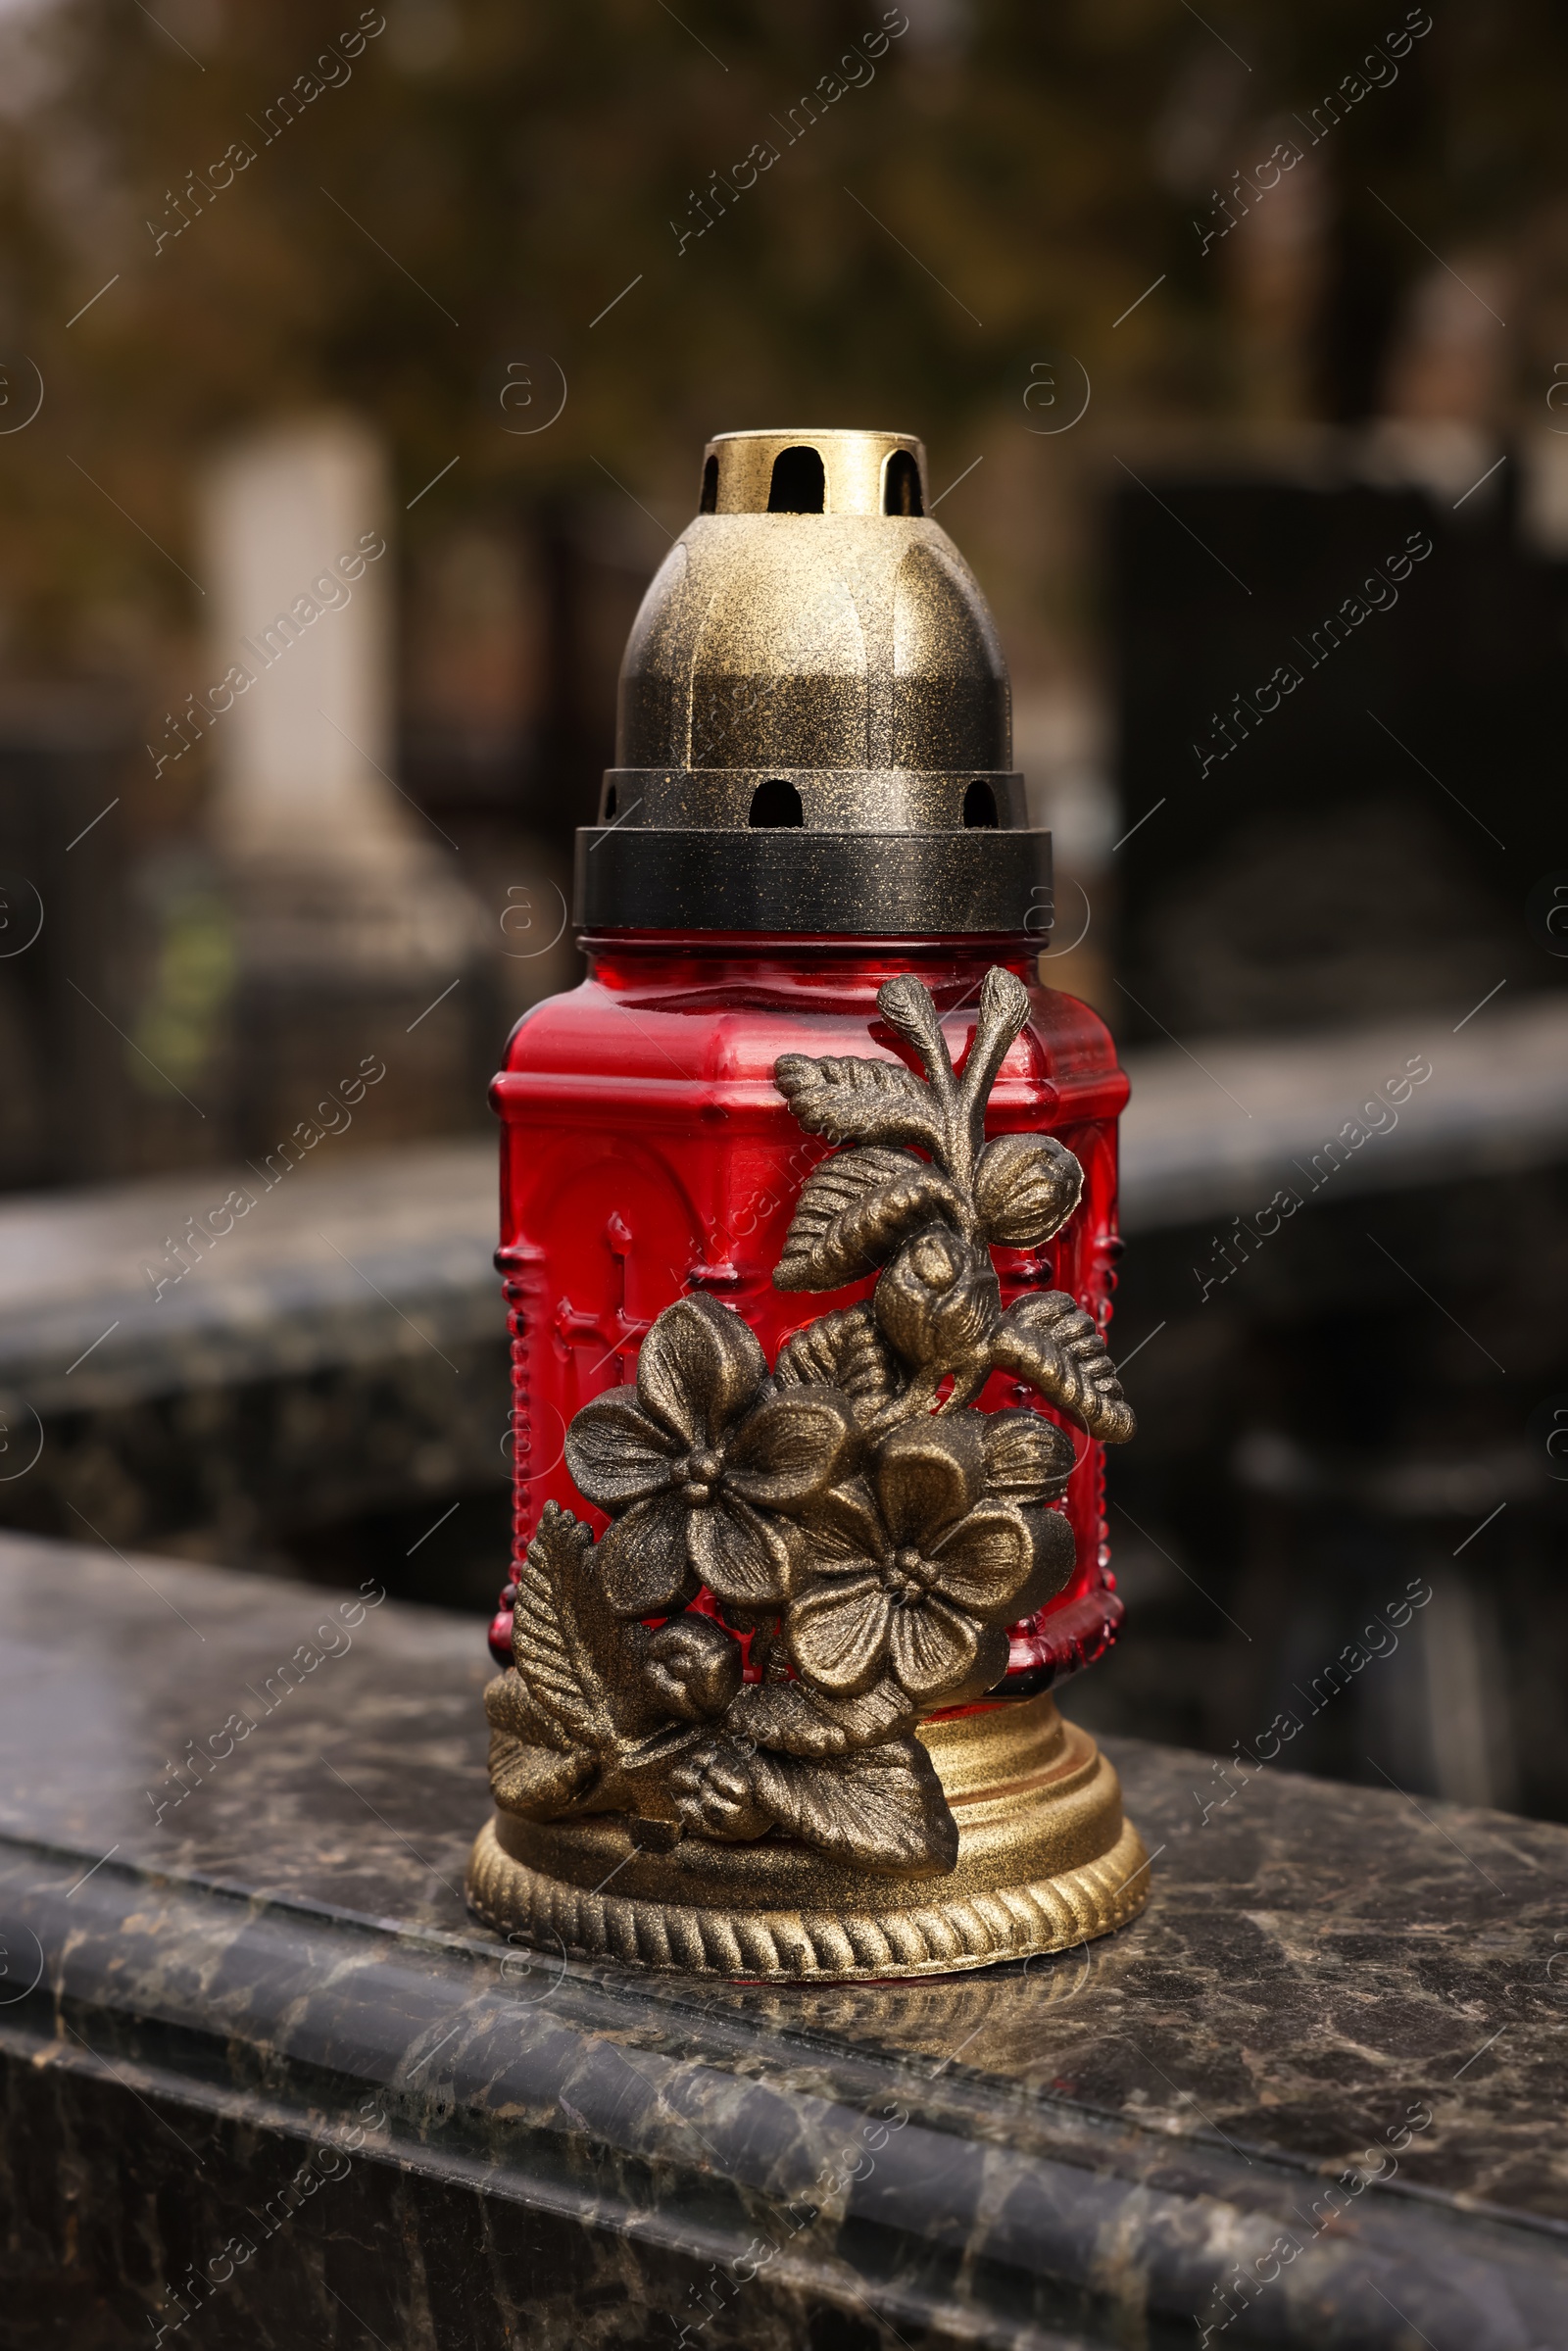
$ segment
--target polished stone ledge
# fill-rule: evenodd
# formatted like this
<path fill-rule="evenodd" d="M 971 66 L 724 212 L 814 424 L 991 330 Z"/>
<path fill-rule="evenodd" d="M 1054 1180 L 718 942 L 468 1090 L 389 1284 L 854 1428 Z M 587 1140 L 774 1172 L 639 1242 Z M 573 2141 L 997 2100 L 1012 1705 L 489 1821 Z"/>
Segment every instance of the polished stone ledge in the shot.
<path fill-rule="evenodd" d="M 208 1570 L 0 1538 L 0 1936 L 7 2343 L 106 2347 L 164 2340 L 230 2346 L 563 2346 L 746 2345 L 748 2351 L 1199 2344 L 1514 2351 L 1568 2344 L 1568 2159 L 1562 2144 L 1568 1984 L 1568 1831 L 1247 1767 L 1224 1780 L 1209 1757 L 1112 1741 L 1131 1810 L 1155 1854 L 1149 1911 L 1115 1937 L 1051 1960 L 909 1985 L 720 1986 L 511 1950 L 464 1913 L 461 1872 L 484 1803 L 481 1627 L 456 1618 Z"/>
<path fill-rule="evenodd" d="M 1383 1193 L 1558 1164 L 1568 1155 L 1568 994 L 1556 989 L 1466 1006 L 1411 1011 L 1398 1020 L 1298 1033 L 1195 1037 L 1192 1051 L 1173 1045 L 1133 1048 L 1121 1055 L 1133 1089 L 1121 1125 L 1121 1227 L 1133 1235 L 1239 1213 L 1255 1218 L 1284 1187 L 1305 1200 L 1332 1177 L 1332 1198 Z"/>
<path fill-rule="evenodd" d="M 299 1165 L 200 1169 L 187 1175 L 18 1198 L 0 1203 L 0 1392 L 20 1396 L 42 1416 L 113 1409 L 146 1398 L 261 1379 L 297 1379 L 345 1364 L 373 1371 L 395 1359 L 505 1340 L 505 1313 L 493 1261 L 497 1231 L 497 1145 L 491 1138 L 353 1151 L 328 1134 Z"/>

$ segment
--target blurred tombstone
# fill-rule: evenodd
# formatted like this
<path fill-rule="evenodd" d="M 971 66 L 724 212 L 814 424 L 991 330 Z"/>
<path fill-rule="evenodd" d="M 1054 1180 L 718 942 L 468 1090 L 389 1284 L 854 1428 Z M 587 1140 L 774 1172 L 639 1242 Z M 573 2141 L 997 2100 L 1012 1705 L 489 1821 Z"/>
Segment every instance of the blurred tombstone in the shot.
<path fill-rule="evenodd" d="M 577 983 L 582 965 L 569 925 L 572 825 L 592 819 L 608 750 L 595 770 L 558 756 L 547 721 L 558 679 L 576 668 L 552 657 L 553 613 L 539 531 L 516 506 L 500 501 L 482 521 L 469 516 L 443 529 L 428 525 L 408 568 L 408 588 L 400 620 L 400 776 L 421 806 L 460 845 L 460 871 L 485 913 L 498 957 L 497 982 L 504 1026 L 542 998 Z M 604 697 L 612 710 L 613 677 Z"/>
<path fill-rule="evenodd" d="M 1147 1443 L 1112 1481 L 1118 1571 L 1156 1586 L 1141 1621 L 1165 1613 L 1143 1662 L 1127 1648 L 1126 1727 L 1162 1720 L 1147 1658 L 1200 1696 L 1179 1735 L 1223 1749 L 1290 1707 L 1302 1715 L 1293 1767 L 1561 1816 L 1568 1801 L 1561 1697 L 1568 1620 L 1559 1605 L 1563 1492 L 1538 1473 L 1522 1432 L 1533 1399 L 1563 1388 L 1564 1156 L 1560 1136 L 1531 1143 L 1527 1094 L 1561 1102 L 1563 962 L 1544 914 L 1561 868 L 1561 656 L 1568 607 L 1568 443 L 1549 390 L 1534 431 L 1499 436 L 1497 343 L 1482 297 L 1423 283 L 1384 360 L 1385 406 L 1373 422 L 1239 462 L 1146 466 L 1116 487 L 1111 520 L 1118 787 L 1116 1031 L 1147 1111 L 1166 1075 L 1209 1162 L 1265 1125 L 1264 1093 L 1278 1083 L 1303 1107 L 1302 1134 L 1259 1149 L 1258 1177 L 1238 1185 L 1221 1233 L 1179 1199 L 1169 1158 L 1148 1194 L 1123 1193 L 1134 1234 L 1117 1294 Z M 1422 1165 L 1384 1163 L 1377 1206 L 1319 1186 L 1396 1038 L 1435 1070 Z M 1334 1686 L 1375 1611 L 1411 1583 L 1426 1592 L 1389 1663 Z M 1314 1053 L 1338 1057 L 1337 1100 L 1305 1109 L 1301 1074 Z M 1271 1256 L 1255 1247 L 1278 1201 L 1293 1220 Z M 1495 1082 L 1511 1066 L 1525 1087 L 1505 1104 Z M 1092 1703 L 1118 1700 L 1109 1674 Z"/>
<path fill-rule="evenodd" d="M 1557 510 L 1537 468 L 1533 519 L 1522 471 L 1460 423 L 1394 419 L 1290 472 L 1150 473 L 1117 489 L 1112 513 L 1118 767 L 1125 838 L 1115 852 L 1125 1036 L 1334 1026 L 1451 1003 L 1455 1020 L 1495 985 L 1558 985 L 1562 969 L 1533 951 L 1523 916 L 1531 888 L 1559 863 L 1560 648 L 1568 578 L 1550 533 Z"/>
<path fill-rule="evenodd" d="M 124 913 L 121 818 L 135 748 L 126 711 L 114 702 L 76 687 L 9 688 L 0 702 L 0 1190 L 79 1181 L 122 1172 L 123 1050 L 118 1030 L 129 1017 L 116 969 L 115 943 Z"/>
<path fill-rule="evenodd" d="M 1120 1006 L 1112 987 L 1108 948 L 1113 929 L 1111 854 L 1119 831 L 1117 799 L 1109 771 L 1107 714 L 1098 695 L 1086 683 L 1059 681 L 1051 686 L 1018 686 L 1013 697 L 1013 759 L 1024 775 L 1031 821 L 1052 833 L 1055 921 L 1039 968 L 1044 982 L 1081 997 L 1108 1018 Z"/>
<path fill-rule="evenodd" d="M 241 1150 L 265 1153 L 364 1064 L 384 1061 L 386 1074 L 354 1112 L 362 1141 L 448 1131 L 479 1119 L 496 1039 L 483 917 L 458 874 L 455 844 L 398 786 L 393 776 L 393 572 L 385 459 L 376 437 L 353 418 L 329 416 L 278 428 L 231 447 L 208 468 L 202 487 L 205 568 L 214 612 L 208 713 L 216 779 L 209 828 L 234 928 L 232 1113 Z"/>
<path fill-rule="evenodd" d="M 617 493 L 607 502 L 589 494 L 496 506 L 481 523 L 471 518 L 443 530 L 428 522 L 411 571 L 401 619 L 399 778 L 461 847 L 461 871 L 488 917 L 490 942 L 499 949 L 497 983 L 506 1025 L 542 998 L 578 983 L 583 962 L 568 920 L 574 828 L 595 820 L 605 768 L 612 762 L 620 656 L 647 585 L 664 552 L 659 528 Z"/>

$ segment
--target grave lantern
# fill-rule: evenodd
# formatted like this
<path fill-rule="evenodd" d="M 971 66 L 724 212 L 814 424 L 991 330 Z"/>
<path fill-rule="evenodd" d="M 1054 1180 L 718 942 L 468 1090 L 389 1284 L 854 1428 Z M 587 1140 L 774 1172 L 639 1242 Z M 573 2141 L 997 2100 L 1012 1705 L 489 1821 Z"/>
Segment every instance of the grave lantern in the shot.
<path fill-rule="evenodd" d="M 1128 1089 L 1102 1020 L 1037 977 L 1051 919 L 1050 851 L 1011 765 L 1008 675 L 985 598 L 953 542 L 927 514 L 924 449 L 903 433 L 802 430 L 722 434 L 705 452 L 700 507 L 645 596 L 621 667 L 616 757 L 593 826 L 577 835 L 577 914 L 590 976 L 520 1021 L 492 1093 L 503 1126 L 501 1264 L 512 1328 L 515 1501 L 514 1564 L 491 1637 L 501 1672 L 487 1690 L 495 1814 L 473 1849 L 468 1897 L 491 1924 L 550 1950 L 759 1979 L 939 1974 L 1074 1944 L 1132 1917 L 1148 1894 L 1148 1862 L 1108 1761 L 1055 1710 L 1051 1687 L 1102 1653 L 1121 1617 L 1104 1536 L 1102 1448 L 1134 1429 L 1104 1344 L 1116 1263 L 1116 1120 Z"/>

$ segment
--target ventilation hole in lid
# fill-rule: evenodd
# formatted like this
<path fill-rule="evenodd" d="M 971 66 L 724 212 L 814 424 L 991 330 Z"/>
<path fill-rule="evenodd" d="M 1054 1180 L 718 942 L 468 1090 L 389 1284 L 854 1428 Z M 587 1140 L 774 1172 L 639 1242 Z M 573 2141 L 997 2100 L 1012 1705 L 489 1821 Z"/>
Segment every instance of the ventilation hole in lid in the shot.
<path fill-rule="evenodd" d="M 712 514 L 716 512 L 718 468 L 717 456 L 710 454 L 706 459 L 704 465 L 700 509 L 701 514 Z"/>
<path fill-rule="evenodd" d="M 813 447 L 799 445 L 784 449 L 775 459 L 771 472 L 768 513 L 823 513 L 825 508 L 825 475 L 821 457 Z"/>
<path fill-rule="evenodd" d="M 617 787 L 612 783 L 606 790 L 604 806 L 604 816 L 606 820 L 612 819 L 615 816 L 617 808 Z"/>
<path fill-rule="evenodd" d="M 767 779 L 758 786 L 753 796 L 748 820 L 752 828 L 801 827 L 804 822 L 803 805 L 797 788 L 785 779 Z"/>
<path fill-rule="evenodd" d="M 998 825 L 998 811 L 994 788 L 987 782 L 976 778 L 967 788 L 963 805 L 963 823 L 966 828 L 996 829 Z"/>
<path fill-rule="evenodd" d="M 924 512 L 918 465 L 908 451 L 897 451 L 887 460 L 884 471 L 883 512 L 888 514 L 914 517 L 922 516 Z"/>

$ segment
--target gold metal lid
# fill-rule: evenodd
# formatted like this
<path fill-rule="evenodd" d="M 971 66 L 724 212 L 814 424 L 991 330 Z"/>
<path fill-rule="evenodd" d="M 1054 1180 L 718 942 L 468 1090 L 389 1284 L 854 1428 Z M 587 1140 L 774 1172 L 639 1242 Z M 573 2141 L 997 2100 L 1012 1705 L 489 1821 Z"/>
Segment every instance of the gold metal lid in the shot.
<path fill-rule="evenodd" d="M 709 928 L 860 929 L 850 917 L 870 887 L 886 907 L 889 873 L 906 872 L 897 927 L 1042 931 L 1049 919 L 1048 837 L 1030 831 L 1021 776 L 1011 770 L 1010 694 L 1005 660 L 983 593 L 956 547 L 927 512 L 926 454 L 919 438 L 900 432 L 794 427 L 718 434 L 705 448 L 699 510 L 652 581 L 629 637 L 620 676 L 615 765 L 605 776 L 598 831 L 580 836 L 581 918 L 599 924 L 691 925 L 694 907 L 716 904 Z"/>

